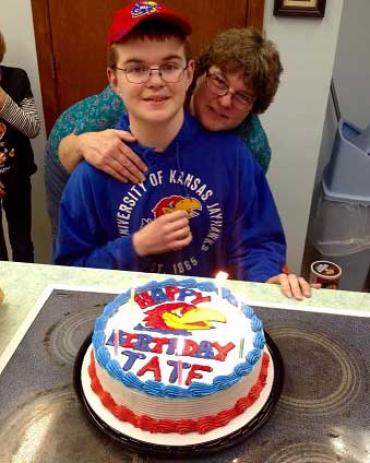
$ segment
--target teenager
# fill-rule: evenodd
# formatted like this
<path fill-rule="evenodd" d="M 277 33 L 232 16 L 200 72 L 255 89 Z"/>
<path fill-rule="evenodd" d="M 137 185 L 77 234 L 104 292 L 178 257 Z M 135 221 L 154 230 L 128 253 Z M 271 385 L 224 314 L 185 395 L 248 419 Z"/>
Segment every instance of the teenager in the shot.
<path fill-rule="evenodd" d="M 160 4 L 146 5 L 145 12 L 135 3 L 115 13 L 109 36 L 110 52 L 108 66 L 108 78 L 113 89 L 123 98 L 128 114 L 123 115 L 117 128 L 130 132 L 137 139 L 130 146 L 144 161 L 149 169 L 145 181 L 138 185 L 122 182 L 82 161 L 74 171 L 66 187 L 61 208 L 57 260 L 59 264 L 213 277 L 218 270 L 227 269 L 235 279 L 264 282 L 279 275 L 285 261 L 285 238 L 274 202 L 264 174 L 241 139 L 228 133 L 212 133 L 205 131 L 195 119 L 184 111 L 183 107 L 187 91 L 193 79 L 194 63 L 190 58 L 186 36 L 191 30 L 189 24 L 172 10 Z"/>
<path fill-rule="evenodd" d="M 190 110 L 206 129 L 213 131 L 222 130 L 230 130 L 240 136 L 262 168 L 266 172 L 270 161 L 271 151 L 266 134 L 257 116 L 268 108 L 276 92 L 279 82 L 282 68 L 278 51 L 272 42 L 264 38 L 257 29 L 249 28 L 228 30 L 218 35 L 199 59 L 195 71 L 196 75 L 189 93 L 193 95 L 191 99 Z M 69 174 L 82 159 L 86 159 L 89 163 L 122 181 L 130 181 L 137 183 L 144 180 L 147 167 L 125 142 L 134 141 L 129 133 L 112 129 L 117 123 L 125 108 L 122 100 L 109 85 L 99 94 L 90 96 L 76 103 L 62 113 L 51 131 L 46 149 L 45 160 L 45 175 L 46 193 L 53 240 L 55 240 L 61 196 Z M 236 93 L 230 86 L 234 87 L 235 73 L 238 86 Z M 62 145 L 59 157 L 59 147 L 62 140 Z"/>

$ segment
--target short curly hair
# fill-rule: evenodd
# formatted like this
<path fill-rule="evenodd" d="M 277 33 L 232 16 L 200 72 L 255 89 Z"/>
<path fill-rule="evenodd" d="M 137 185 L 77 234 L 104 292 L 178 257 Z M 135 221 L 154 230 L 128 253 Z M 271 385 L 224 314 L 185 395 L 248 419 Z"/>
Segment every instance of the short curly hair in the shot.
<path fill-rule="evenodd" d="M 242 73 L 246 83 L 251 82 L 256 96 L 256 98 L 253 108 L 253 112 L 257 114 L 263 113 L 269 106 L 272 101 L 280 82 L 280 76 L 283 70 L 280 59 L 279 53 L 274 43 L 264 38 L 258 30 L 252 27 L 246 28 L 233 28 L 220 33 L 202 55 L 198 59 L 195 78 L 197 78 L 205 73 L 212 65 L 216 65 L 225 73 Z"/>
<path fill-rule="evenodd" d="M 3 35 L 0 30 L 0 63 L 1 63 L 3 59 L 6 52 L 6 45 L 5 40 Z"/>

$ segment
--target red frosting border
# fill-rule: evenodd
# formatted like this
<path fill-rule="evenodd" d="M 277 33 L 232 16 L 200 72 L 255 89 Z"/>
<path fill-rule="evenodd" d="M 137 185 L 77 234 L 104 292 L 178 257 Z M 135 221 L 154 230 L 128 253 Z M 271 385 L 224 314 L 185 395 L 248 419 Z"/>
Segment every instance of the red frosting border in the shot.
<path fill-rule="evenodd" d="M 262 362 L 260 373 L 256 384 L 252 387 L 247 395 L 239 399 L 232 408 L 224 410 L 216 414 L 195 419 L 183 419 L 179 420 L 163 419 L 155 419 L 145 415 L 138 415 L 134 413 L 128 408 L 123 405 L 118 405 L 113 399 L 109 392 L 104 390 L 96 374 L 95 361 L 93 352 L 91 352 L 91 359 L 88 371 L 91 381 L 92 390 L 98 395 L 102 404 L 115 416 L 120 420 L 127 422 L 138 428 L 154 433 L 174 433 L 185 434 L 191 432 L 206 433 L 216 428 L 225 426 L 234 418 L 241 414 L 255 403 L 266 384 L 267 373 L 270 359 L 267 353 L 263 353 Z"/>

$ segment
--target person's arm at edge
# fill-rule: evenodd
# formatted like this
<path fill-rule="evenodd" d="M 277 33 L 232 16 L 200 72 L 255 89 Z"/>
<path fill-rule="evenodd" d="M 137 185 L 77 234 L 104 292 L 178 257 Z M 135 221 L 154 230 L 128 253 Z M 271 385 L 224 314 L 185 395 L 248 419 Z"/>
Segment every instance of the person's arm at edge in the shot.
<path fill-rule="evenodd" d="M 0 78 L 0 116 L 10 124 L 26 136 L 30 138 L 34 138 L 40 133 L 40 121 L 38 113 L 32 93 L 30 83 L 27 74 L 24 70 L 18 69 L 16 74 L 19 80 L 22 90 L 23 97 L 19 104 L 15 102 L 9 94 L 2 88 Z"/>

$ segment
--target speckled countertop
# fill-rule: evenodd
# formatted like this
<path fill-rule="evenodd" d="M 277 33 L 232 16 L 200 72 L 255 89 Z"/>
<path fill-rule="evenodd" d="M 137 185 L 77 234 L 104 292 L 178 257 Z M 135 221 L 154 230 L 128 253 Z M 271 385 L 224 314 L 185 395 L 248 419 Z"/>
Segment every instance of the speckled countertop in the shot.
<path fill-rule="evenodd" d="M 13 337 L 29 312 L 33 307 L 45 289 L 49 285 L 55 285 L 82 286 L 87 289 L 102 291 L 121 292 L 128 287 L 140 285 L 152 279 L 163 279 L 169 277 L 165 275 L 141 274 L 141 273 L 68 267 L 34 264 L 29 264 L 0 261 L 0 287 L 5 295 L 5 299 L 0 308 L 0 355 Z M 352 310 L 370 313 L 370 293 L 366 293 L 328 290 L 314 290 L 311 298 L 303 301 L 290 300 L 281 295 L 279 287 L 274 285 L 240 282 L 230 280 L 225 285 L 241 296 L 248 304 L 284 307 L 294 306 L 306 310 L 341 311 Z"/>

